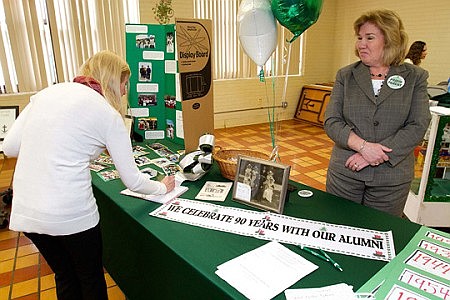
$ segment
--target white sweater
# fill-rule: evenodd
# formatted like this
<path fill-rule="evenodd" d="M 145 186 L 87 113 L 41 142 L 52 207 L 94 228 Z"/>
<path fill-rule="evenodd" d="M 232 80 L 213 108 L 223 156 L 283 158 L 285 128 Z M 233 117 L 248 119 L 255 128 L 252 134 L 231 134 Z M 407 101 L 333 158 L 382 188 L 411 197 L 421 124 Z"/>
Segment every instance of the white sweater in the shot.
<path fill-rule="evenodd" d="M 30 101 L 14 123 L 3 142 L 3 150 L 6 156 L 18 157 L 13 180 L 13 197 L 10 224 L 10 230 L 40 233 L 52 235 L 66 235 L 81 232 L 97 225 L 99 221 L 99 215 L 91 184 L 90 161 L 96 158 L 106 148 L 111 156 L 125 186 L 131 190 L 146 194 L 164 194 L 166 189 L 164 184 L 149 179 L 148 175 L 140 172 L 133 159 L 130 138 L 121 116 L 102 96 L 92 89 L 79 83 L 61 83 L 45 89 L 31 97 Z"/>

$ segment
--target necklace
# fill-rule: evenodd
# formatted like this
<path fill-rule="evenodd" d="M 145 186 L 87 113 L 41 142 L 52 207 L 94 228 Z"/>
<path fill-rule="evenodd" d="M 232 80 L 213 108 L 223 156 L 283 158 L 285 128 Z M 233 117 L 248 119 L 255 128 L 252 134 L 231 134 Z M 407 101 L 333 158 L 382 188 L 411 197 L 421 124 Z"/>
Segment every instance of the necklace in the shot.
<path fill-rule="evenodd" d="M 369 69 L 370 74 L 372 77 L 385 78 L 387 77 L 389 70 L 389 69 L 388 67 L 384 74 L 382 73 L 375 74 Z"/>
<path fill-rule="evenodd" d="M 386 78 L 387 74 L 380 74 L 382 73 L 376 74 L 371 73 L 369 74 L 373 77 L 377 77 L 381 78 L 382 77 Z"/>

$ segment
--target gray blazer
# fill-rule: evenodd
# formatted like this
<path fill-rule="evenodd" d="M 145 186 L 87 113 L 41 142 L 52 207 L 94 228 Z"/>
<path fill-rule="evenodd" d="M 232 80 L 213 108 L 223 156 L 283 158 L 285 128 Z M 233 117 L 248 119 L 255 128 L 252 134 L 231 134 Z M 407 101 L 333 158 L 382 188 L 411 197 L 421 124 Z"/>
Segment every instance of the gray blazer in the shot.
<path fill-rule="evenodd" d="M 372 185 L 394 185 L 408 182 L 412 180 L 414 175 L 414 161 L 413 150 L 421 142 L 428 127 L 431 117 L 429 110 L 427 87 L 428 72 L 421 68 L 411 64 L 403 64 L 399 66 L 391 66 L 378 98 L 374 95 L 369 68 L 360 61 L 340 69 L 337 73 L 329 104 L 326 109 L 324 126 L 327 134 L 335 143 L 329 163 L 329 171 L 333 171 L 355 179 L 363 180 Z M 345 162 L 355 152 L 347 146 L 350 130 L 369 142 L 377 142 L 394 150 L 388 154 L 389 161 L 376 167 L 369 166 L 358 172 L 353 172 L 345 167 Z M 393 79 L 397 75 L 404 79 L 404 83 L 399 89 L 386 83 L 389 78 Z"/>

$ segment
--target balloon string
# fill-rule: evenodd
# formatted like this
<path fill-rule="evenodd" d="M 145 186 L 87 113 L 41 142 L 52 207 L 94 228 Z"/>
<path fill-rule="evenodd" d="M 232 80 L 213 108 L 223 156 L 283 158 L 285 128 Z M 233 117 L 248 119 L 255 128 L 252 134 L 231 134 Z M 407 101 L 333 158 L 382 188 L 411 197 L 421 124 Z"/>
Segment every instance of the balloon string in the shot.
<path fill-rule="evenodd" d="M 265 78 L 263 66 L 262 65 L 260 71 L 259 76 L 260 82 L 265 82 Z"/>
<path fill-rule="evenodd" d="M 276 136 L 275 115 L 275 76 L 272 76 L 272 105 L 270 105 L 269 100 L 268 84 L 265 81 L 265 87 L 268 111 L 269 128 L 270 130 L 272 146 L 273 149 L 271 154 L 270 159 L 275 161 L 278 157 L 279 160 L 278 152 L 278 148 L 276 145 Z M 274 62 L 272 62 L 272 66 L 274 66 Z"/>
<path fill-rule="evenodd" d="M 287 87 L 288 83 L 288 78 L 290 63 L 291 51 L 292 47 L 292 43 L 289 43 L 288 51 L 287 64 L 286 62 L 285 80 L 284 87 L 283 91 L 282 100 L 284 103 L 286 100 Z"/>

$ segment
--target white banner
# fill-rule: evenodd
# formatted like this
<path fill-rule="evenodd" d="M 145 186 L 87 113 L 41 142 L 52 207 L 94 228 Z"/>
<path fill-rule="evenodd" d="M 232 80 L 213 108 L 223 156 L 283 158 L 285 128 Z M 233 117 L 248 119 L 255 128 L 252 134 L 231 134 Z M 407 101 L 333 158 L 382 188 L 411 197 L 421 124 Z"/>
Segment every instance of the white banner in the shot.
<path fill-rule="evenodd" d="M 150 216 L 156 217 L 192 225 L 241 235 L 254 237 L 259 239 L 268 240 L 320 249 L 327 251 L 377 260 L 389 261 L 395 257 L 395 250 L 391 231 L 383 232 L 360 228 L 314 221 L 267 212 L 261 212 L 223 206 L 199 201 L 177 198 L 151 212 Z"/>

